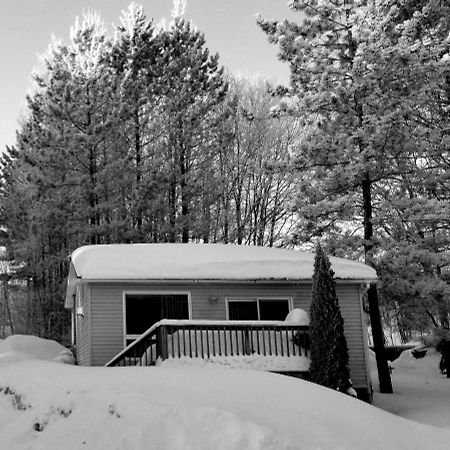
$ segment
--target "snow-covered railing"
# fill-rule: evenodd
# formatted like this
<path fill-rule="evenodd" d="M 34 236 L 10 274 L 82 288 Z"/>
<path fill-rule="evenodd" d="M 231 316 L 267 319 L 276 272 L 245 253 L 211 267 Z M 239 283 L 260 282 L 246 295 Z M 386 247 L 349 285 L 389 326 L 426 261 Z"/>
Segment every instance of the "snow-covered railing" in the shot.
<path fill-rule="evenodd" d="M 281 321 L 232 321 L 162 320 L 154 325 L 141 336 L 105 365 L 110 366 L 128 366 L 132 365 L 145 366 L 158 365 L 167 360 L 173 361 L 180 360 L 201 360 L 218 364 L 235 365 L 228 362 L 232 360 L 236 363 L 238 357 L 248 362 L 247 366 L 252 367 L 252 362 L 257 363 L 258 367 L 268 370 L 291 371 L 307 371 L 307 364 L 309 344 L 309 326 L 298 325 Z M 265 358 L 271 363 L 265 365 L 260 362 Z"/>

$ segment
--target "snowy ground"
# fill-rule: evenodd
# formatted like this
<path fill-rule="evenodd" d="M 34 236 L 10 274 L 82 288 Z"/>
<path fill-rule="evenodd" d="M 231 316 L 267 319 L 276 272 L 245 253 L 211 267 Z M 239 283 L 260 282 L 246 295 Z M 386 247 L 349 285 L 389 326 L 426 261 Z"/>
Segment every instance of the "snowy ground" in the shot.
<path fill-rule="evenodd" d="M 15 346 L 0 340 L 0 356 L 6 348 L 9 358 L 0 358 L 0 425 L 1 447 L 9 450 L 42 449 L 133 449 L 302 449 L 449 449 L 450 429 L 433 427 L 401 418 L 339 393 L 299 380 L 259 371 L 218 368 L 170 367 L 85 368 L 47 361 L 60 359 L 62 349 L 54 346 L 52 351 L 44 352 L 36 343 L 28 342 L 42 360 L 27 360 L 13 357 Z M 448 380 L 436 376 L 443 390 Z M 383 395 L 379 404 L 385 408 L 385 400 Z M 397 375 L 401 379 L 402 368 L 398 368 Z M 408 394 L 399 390 L 398 398 Z"/>
<path fill-rule="evenodd" d="M 441 374 L 438 368 L 439 364 L 440 354 L 429 348 L 427 355 L 421 359 L 415 359 L 409 351 L 403 352 L 399 358 L 393 362 L 392 379 L 394 394 L 382 394 L 375 392 L 374 397 L 374 405 L 400 416 L 415 421 L 440 427 L 450 428 L 450 380 Z M 372 358 L 372 378 L 376 392 L 378 389 L 378 385 L 374 359 Z"/>

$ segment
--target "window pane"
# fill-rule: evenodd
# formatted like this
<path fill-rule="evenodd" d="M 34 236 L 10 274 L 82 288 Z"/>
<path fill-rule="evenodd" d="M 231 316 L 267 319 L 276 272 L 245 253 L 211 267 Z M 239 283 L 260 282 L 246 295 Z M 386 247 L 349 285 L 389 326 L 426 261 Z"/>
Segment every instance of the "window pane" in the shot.
<path fill-rule="evenodd" d="M 126 334 L 142 334 L 156 322 L 164 318 L 169 319 L 189 319 L 188 304 L 188 296 L 183 294 L 170 295 L 148 294 L 130 294 L 126 296 Z"/>
<path fill-rule="evenodd" d="M 259 302 L 260 316 L 260 320 L 275 320 L 284 321 L 289 312 L 289 304 L 288 300 L 268 300 L 260 299 Z"/>
<path fill-rule="evenodd" d="M 229 319 L 231 320 L 258 320 L 257 301 L 228 301 Z"/>

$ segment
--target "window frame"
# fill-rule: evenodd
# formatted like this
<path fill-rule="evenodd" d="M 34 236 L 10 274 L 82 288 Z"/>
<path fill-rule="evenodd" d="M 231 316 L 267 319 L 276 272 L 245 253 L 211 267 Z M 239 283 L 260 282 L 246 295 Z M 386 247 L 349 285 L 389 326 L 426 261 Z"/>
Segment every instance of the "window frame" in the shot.
<path fill-rule="evenodd" d="M 293 296 L 249 296 L 247 297 L 225 297 L 225 304 L 226 320 L 230 320 L 229 315 L 229 302 L 251 302 L 253 301 L 257 303 L 257 307 L 258 319 L 255 320 L 260 321 L 260 300 L 265 301 L 265 300 L 272 301 L 288 301 L 288 312 L 292 311 L 293 307 Z"/>
<path fill-rule="evenodd" d="M 128 347 L 127 346 L 127 340 L 136 339 L 142 335 L 138 334 L 127 334 L 126 307 L 126 301 L 127 295 L 183 295 L 187 296 L 188 302 L 188 320 L 192 320 L 192 310 L 191 291 L 161 290 L 127 290 L 122 292 L 122 298 L 123 336 L 123 340 L 124 348 Z"/>

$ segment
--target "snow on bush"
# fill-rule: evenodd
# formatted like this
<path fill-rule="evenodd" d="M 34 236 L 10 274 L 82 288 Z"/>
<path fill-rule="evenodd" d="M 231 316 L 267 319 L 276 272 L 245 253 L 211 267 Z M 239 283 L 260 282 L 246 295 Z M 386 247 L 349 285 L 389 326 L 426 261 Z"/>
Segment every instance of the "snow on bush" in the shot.
<path fill-rule="evenodd" d="M 288 314 L 285 320 L 285 322 L 290 324 L 291 325 L 309 326 L 310 322 L 308 313 L 302 309 L 298 308 L 293 308 Z"/>

